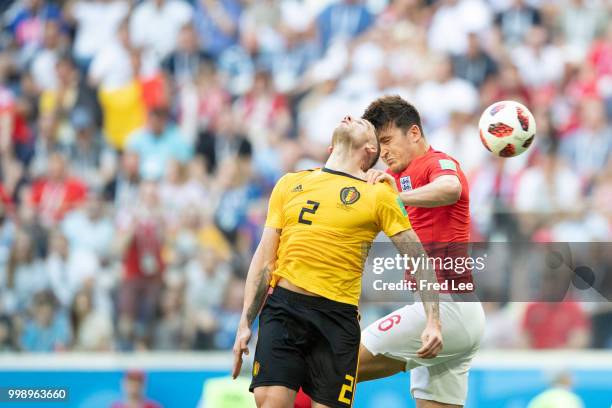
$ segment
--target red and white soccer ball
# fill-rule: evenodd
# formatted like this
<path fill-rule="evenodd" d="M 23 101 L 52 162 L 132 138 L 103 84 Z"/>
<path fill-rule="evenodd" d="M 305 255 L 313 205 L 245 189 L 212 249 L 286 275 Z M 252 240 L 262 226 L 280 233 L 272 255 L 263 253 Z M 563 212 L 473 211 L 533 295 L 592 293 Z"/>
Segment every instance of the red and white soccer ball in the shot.
<path fill-rule="evenodd" d="M 536 131 L 536 125 L 534 117 L 530 111 L 523 105 L 514 101 L 501 101 L 493 104 L 485 109 L 480 119 L 479 124 L 480 139 L 485 147 L 491 152 L 497 156 L 502 157 L 513 157 L 519 155 L 528 149 L 534 139 Z"/>

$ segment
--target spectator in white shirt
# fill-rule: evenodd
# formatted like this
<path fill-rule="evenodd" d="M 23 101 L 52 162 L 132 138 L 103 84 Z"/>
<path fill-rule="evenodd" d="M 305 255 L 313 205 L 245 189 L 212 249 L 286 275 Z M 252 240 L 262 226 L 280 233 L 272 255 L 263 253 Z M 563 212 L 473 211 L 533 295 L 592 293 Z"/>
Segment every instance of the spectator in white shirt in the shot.
<path fill-rule="evenodd" d="M 219 255 L 211 247 L 204 247 L 200 252 L 199 259 L 192 260 L 186 267 L 186 274 L 187 300 L 189 305 L 197 309 L 220 307 L 223 301 L 228 284 L 231 277 L 231 269 L 229 264 L 221 260 Z"/>
<path fill-rule="evenodd" d="M 67 18 L 76 24 L 76 30 L 73 50 L 75 59 L 83 66 L 87 66 L 100 49 L 113 40 L 116 31 L 122 20 L 127 16 L 129 9 L 128 1 L 122 0 L 79 0 L 66 9 L 66 14 Z"/>
<path fill-rule="evenodd" d="M 199 183 L 189 183 L 187 179 L 187 166 L 174 159 L 170 159 L 167 163 L 165 171 L 165 176 L 160 186 L 160 197 L 164 211 L 169 219 L 177 220 L 177 214 L 181 214 L 191 209 L 198 208 L 208 199 L 204 186 Z"/>
<path fill-rule="evenodd" d="M 58 229 L 51 233 L 49 246 L 49 253 L 46 259 L 46 271 L 53 293 L 64 307 L 69 308 L 73 301 L 74 295 L 87 284 L 91 284 L 94 280 L 95 276 L 99 269 L 99 262 L 96 256 L 90 251 L 82 249 L 71 250 L 65 237 Z"/>
<path fill-rule="evenodd" d="M 0 309 L 7 313 L 24 312 L 34 294 L 46 288 L 48 283 L 42 266 L 35 256 L 35 250 L 32 237 L 26 232 L 22 230 L 16 230 L 15 235 L 14 242 L 9 255 L 9 259 L 6 268 L 0 269 Z"/>
<path fill-rule="evenodd" d="M 147 48 L 153 51 L 158 59 L 160 61 L 176 49 L 177 40 L 180 29 L 192 20 L 193 10 L 190 4 L 182 0 L 146 0 L 138 5 L 133 12 L 130 23 L 130 35 L 132 40 L 136 46 Z"/>
<path fill-rule="evenodd" d="M 423 83 L 416 89 L 415 96 L 416 103 L 424 120 L 424 125 L 427 130 L 434 130 L 446 124 L 450 117 L 451 111 L 458 111 L 466 113 L 474 113 L 478 105 L 478 93 L 475 87 L 467 81 L 453 76 L 452 71 L 452 65 L 449 58 L 445 57 L 438 63 L 435 79 Z"/>
<path fill-rule="evenodd" d="M 132 56 L 132 48 L 129 36 L 128 21 L 124 20 L 117 29 L 116 37 L 97 52 L 89 68 L 89 81 L 92 86 L 99 86 L 107 90 L 120 88 L 128 84 L 134 77 L 134 66 Z"/>
<path fill-rule="evenodd" d="M 114 226 L 112 221 L 105 213 L 104 205 L 98 193 L 90 192 L 86 202 L 81 208 L 72 211 L 67 214 L 60 227 L 68 240 L 70 246 L 70 250 L 84 250 L 95 253 L 99 259 L 104 259 L 109 257 L 114 238 Z"/>
<path fill-rule="evenodd" d="M 574 212 L 581 203 L 581 189 L 579 177 L 557 156 L 556 149 L 552 148 L 540 157 L 536 165 L 526 170 L 519 179 L 515 198 L 515 208 L 519 211 L 527 213 L 550 214 L 557 212 Z"/>
<path fill-rule="evenodd" d="M 509 6 L 495 17 L 495 22 L 499 29 L 506 44 L 515 45 L 523 41 L 525 36 L 532 27 L 541 24 L 542 18 L 539 10 L 527 4 L 525 0 L 510 0 Z"/>
<path fill-rule="evenodd" d="M 601 100 L 585 100 L 581 102 L 580 111 L 580 125 L 577 130 L 564 138 L 561 144 L 561 153 L 577 173 L 583 176 L 584 181 L 589 184 L 595 176 L 597 176 L 610 160 L 612 156 L 612 128 L 606 118 L 605 106 Z"/>
<path fill-rule="evenodd" d="M 487 29 L 490 25 L 492 20 L 491 11 L 488 5 L 480 0 L 444 0 L 433 16 L 429 32 L 429 45 L 434 52 L 457 54 L 463 53 L 467 50 L 468 42 L 468 34 L 471 32 L 481 32 Z"/>
<path fill-rule="evenodd" d="M 210 248 L 206 248 L 201 251 L 200 259 L 195 259 L 186 266 L 186 300 L 190 331 L 193 333 L 193 346 L 197 349 L 213 349 L 214 333 L 218 326 L 214 315 L 215 311 L 221 307 L 227 294 L 231 278 L 231 271 L 228 264 L 220 260 L 218 255 Z"/>
<path fill-rule="evenodd" d="M 70 315 L 73 337 L 72 347 L 76 350 L 83 351 L 111 351 L 113 343 L 113 327 L 111 317 L 101 309 L 94 306 L 94 300 L 91 292 L 87 290 L 80 290 L 75 296 L 71 306 Z"/>
<path fill-rule="evenodd" d="M 135 47 L 130 38 L 128 21 L 126 18 L 119 26 L 114 40 L 105 45 L 95 56 L 89 68 L 89 84 L 95 87 L 99 86 L 106 90 L 114 90 L 125 86 L 140 75 L 145 77 L 154 74 L 158 67 L 158 61 L 152 53 Z"/>
<path fill-rule="evenodd" d="M 519 70 L 522 79 L 525 84 L 530 87 L 538 87 L 545 86 L 560 80 L 563 74 L 565 61 L 562 51 L 555 45 L 548 43 L 548 35 L 546 29 L 541 26 L 535 26 L 527 33 L 525 44 L 515 48 L 512 54 L 512 59 Z"/>
<path fill-rule="evenodd" d="M 39 91 L 53 90 L 57 88 L 58 84 L 58 80 L 56 72 L 56 65 L 60 56 L 63 51 L 64 39 L 61 32 L 59 22 L 55 21 L 48 21 L 44 28 L 43 47 L 35 54 L 30 67 L 30 71 L 34 81 Z"/>
<path fill-rule="evenodd" d="M 595 2 L 588 2 L 584 0 L 566 0 L 559 19 L 559 24 L 564 36 L 566 43 L 565 49 L 569 54 L 571 59 L 577 63 L 581 63 L 584 59 L 590 45 L 597 35 L 603 32 L 606 22 L 609 18 L 603 7 Z"/>

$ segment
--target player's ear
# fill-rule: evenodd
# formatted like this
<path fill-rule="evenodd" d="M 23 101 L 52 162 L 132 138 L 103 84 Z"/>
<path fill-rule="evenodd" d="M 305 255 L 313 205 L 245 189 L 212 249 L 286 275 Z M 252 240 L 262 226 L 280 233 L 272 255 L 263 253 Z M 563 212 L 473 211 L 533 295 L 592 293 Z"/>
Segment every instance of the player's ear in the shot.
<path fill-rule="evenodd" d="M 422 134 L 420 128 L 415 124 L 416 125 L 412 125 L 408 131 L 408 133 L 410 140 L 411 141 L 416 143 L 421 138 Z"/>
<path fill-rule="evenodd" d="M 327 150 L 329 155 L 330 154 L 331 154 L 333 150 L 333 146 L 331 144 L 330 146 L 328 146 Z"/>

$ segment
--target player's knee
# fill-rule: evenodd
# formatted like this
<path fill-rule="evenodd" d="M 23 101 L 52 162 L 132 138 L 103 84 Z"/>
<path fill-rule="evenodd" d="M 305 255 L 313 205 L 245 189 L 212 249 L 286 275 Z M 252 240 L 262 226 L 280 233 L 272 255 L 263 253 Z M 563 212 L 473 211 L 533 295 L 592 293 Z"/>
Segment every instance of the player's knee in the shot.
<path fill-rule="evenodd" d="M 416 408 L 463 408 L 463 405 L 457 405 L 441 403 L 436 401 L 426 400 L 421 399 L 417 399 L 415 400 L 416 404 Z"/>
<path fill-rule="evenodd" d="M 357 376 L 358 382 L 366 381 L 371 379 L 372 364 L 374 360 L 373 354 L 362 344 L 360 344 L 359 357 L 358 362 L 359 360 L 358 368 L 357 372 L 358 372 Z"/>
<path fill-rule="evenodd" d="M 366 381 L 386 377 L 404 371 L 405 363 L 399 360 L 390 359 L 380 354 L 376 356 L 372 353 L 361 343 L 360 347 L 358 371 L 358 382 Z"/>

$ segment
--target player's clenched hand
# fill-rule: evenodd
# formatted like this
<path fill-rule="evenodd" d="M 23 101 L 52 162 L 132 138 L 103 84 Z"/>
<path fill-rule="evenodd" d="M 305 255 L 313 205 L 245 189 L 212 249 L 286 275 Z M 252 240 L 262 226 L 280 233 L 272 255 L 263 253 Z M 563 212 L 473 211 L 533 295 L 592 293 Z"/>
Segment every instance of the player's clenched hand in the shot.
<path fill-rule="evenodd" d="M 244 326 L 239 326 L 236 336 L 235 343 L 233 349 L 234 356 L 234 360 L 232 372 L 232 378 L 235 379 L 239 375 L 242 365 L 243 360 L 242 355 L 243 353 L 247 355 L 249 354 L 248 343 L 250 339 L 251 335 L 251 328 Z"/>
<path fill-rule="evenodd" d="M 370 169 L 366 174 L 366 181 L 370 184 L 374 184 L 379 182 L 386 181 L 397 190 L 395 179 L 389 174 L 383 171 L 376 169 Z"/>
<path fill-rule="evenodd" d="M 436 357 L 441 350 L 443 346 L 441 330 L 439 325 L 432 324 L 428 324 L 421 334 L 422 346 L 417 352 L 418 357 L 427 359 Z"/>

